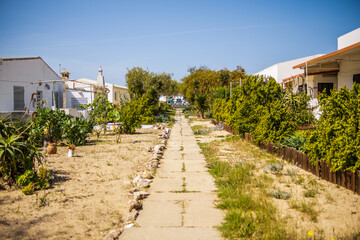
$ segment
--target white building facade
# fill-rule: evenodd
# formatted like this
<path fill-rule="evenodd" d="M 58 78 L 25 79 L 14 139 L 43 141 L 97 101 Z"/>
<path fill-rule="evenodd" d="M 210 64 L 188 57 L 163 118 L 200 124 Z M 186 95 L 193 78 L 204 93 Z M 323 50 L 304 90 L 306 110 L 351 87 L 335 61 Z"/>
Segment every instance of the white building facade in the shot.
<path fill-rule="evenodd" d="M 288 61 L 275 64 L 258 72 L 252 75 L 263 75 L 267 77 L 273 77 L 278 83 L 282 84 L 282 80 L 302 73 L 303 71 L 299 69 L 293 69 L 293 66 L 300 63 L 322 56 L 322 54 L 319 54 L 315 55 L 302 58 L 300 58 Z"/>
<path fill-rule="evenodd" d="M 18 115 L 24 114 L 27 109 L 29 114 L 36 110 L 40 103 L 44 102 L 41 107 L 53 108 L 58 107 L 62 107 L 62 84 L 61 79 L 45 62 L 41 57 L 23 57 L 21 58 L 0 58 L 0 115 L 7 115 L 11 114 Z"/>
<path fill-rule="evenodd" d="M 98 72 L 97 80 L 95 80 L 84 78 L 74 80 L 70 80 L 65 78 L 66 100 L 66 108 L 70 109 L 74 109 L 78 108 L 80 104 L 84 105 L 93 103 L 93 102 L 96 97 L 97 88 L 101 87 L 105 89 L 107 98 L 108 101 L 115 104 L 119 104 L 123 100 L 129 99 L 128 89 L 125 87 L 113 84 L 106 84 L 105 81 L 102 68 L 100 66 Z"/>

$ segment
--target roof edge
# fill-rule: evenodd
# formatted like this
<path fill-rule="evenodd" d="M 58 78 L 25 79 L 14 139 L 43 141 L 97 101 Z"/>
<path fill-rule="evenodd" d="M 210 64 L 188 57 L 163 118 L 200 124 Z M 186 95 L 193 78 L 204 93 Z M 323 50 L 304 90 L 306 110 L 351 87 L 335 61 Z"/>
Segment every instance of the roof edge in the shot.
<path fill-rule="evenodd" d="M 347 47 L 341 49 L 324 55 L 317 58 L 312 59 L 310 60 L 297 65 L 293 66 L 293 69 L 304 67 L 306 64 L 313 63 L 317 61 L 325 59 L 329 57 L 334 56 L 341 53 L 348 51 L 352 49 L 360 46 L 360 42 L 359 42 L 357 43 L 356 43 Z"/>

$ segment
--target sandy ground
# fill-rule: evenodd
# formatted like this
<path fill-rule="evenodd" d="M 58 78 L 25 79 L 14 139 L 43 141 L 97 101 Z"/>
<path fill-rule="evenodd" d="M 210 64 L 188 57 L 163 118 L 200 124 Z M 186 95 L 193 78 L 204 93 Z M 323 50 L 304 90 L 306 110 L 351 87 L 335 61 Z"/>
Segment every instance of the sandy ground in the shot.
<path fill-rule="evenodd" d="M 360 233 L 360 196 L 348 190 L 323 180 L 289 163 L 285 162 L 285 166 L 281 172 L 277 174 L 271 173 L 265 162 L 277 161 L 281 160 L 275 156 L 269 154 L 255 146 L 243 140 L 233 142 L 219 142 L 213 143 L 216 147 L 218 151 L 218 157 L 225 161 L 240 162 L 249 162 L 256 165 L 255 175 L 265 174 L 273 179 L 272 187 L 268 190 L 270 196 L 274 190 L 290 193 L 291 197 L 287 200 L 271 198 L 278 211 L 278 217 L 286 220 L 286 229 L 295 235 L 294 239 L 302 239 L 307 237 L 308 231 L 312 231 L 317 239 L 347 239 L 353 232 Z M 212 131 L 214 132 L 196 137 L 201 142 L 209 142 L 209 140 L 214 140 L 214 136 L 221 135 L 225 135 L 223 131 Z M 211 128 L 210 122 L 192 120 L 192 125 L 199 125 L 203 124 L 204 128 Z M 304 193 L 313 189 L 317 194 L 313 197 L 305 197 Z M 299 206 L 304 203 L 311 206 L 304 210 L 296 209 L 295 205 Z"/>
<path fill-rule="evenodd" d="M 50 188 L 29 196 L 24 195 L 20 190 L 0 190 L 0 239 L 102 239 L 110 230 L 120 228 L 126 219 L 128 211 L 128 188 L 123 182 L 129 180 L 145 169 L 145 162 L 151 158 L 152 154 L 145 149 L 160 143 L 158 136 L 162 130 L 144 129 L 139 129 L 135 135 L 122 135 L 122 143 L 116 144 L 114 135 L 101 136 L 98 141 L 94 136 L 86 146 L 77 147 L 75 151 L 76 157 L 67 158 L 67 147 L 58 147 L 58 153 L 47 158 L 47 167 L 54 172 L 54 182 Z M 41 199 L 47 202 L 48 206 L 38 207 Z"/>

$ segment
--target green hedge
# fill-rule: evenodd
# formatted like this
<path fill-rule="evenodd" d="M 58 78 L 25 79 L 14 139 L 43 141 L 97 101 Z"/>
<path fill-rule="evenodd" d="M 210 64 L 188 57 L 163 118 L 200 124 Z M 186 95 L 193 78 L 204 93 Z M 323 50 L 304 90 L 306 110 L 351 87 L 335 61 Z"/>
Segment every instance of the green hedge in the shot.
<path fill-rule="evenodd" d="M 309 97 L 303 93 L 295 94 L 290 92 L 286 92 L 273 78 L 268 78 L 261 76 L 249 76 L 243 80 L 240 86 L 232 90 L 230 99 L 226 97 L 226 94 L 218 94 L 225 91 L 217 91 L 212 103 L 212 115 L 216 120 L 224 122 L 235 129 L 239 133 L 249 132 L 255 137 L 258 142 L 266 140 L 276 143 L 280 142 L 285 138 L 291 136 L 297 128 L 298 124 L 306 124 L 313 123 L 315 120 L 307 104 Z M 217 96 L 225 96 L 222 98 Z"/>
<path fill-rule="evenodd" d="M 353 89 L 342 88 L 338 91 L 332 91 L 330 96 L 326 96 L 325 94 L 321 94 L 320 98 L 320 103 L 322 114 L 317 129 L 308 134 L 308 141 L 304 148 L 313 163 L 324 160 L 326 163 L 331 164 L 333 171 L 344 170 L 353 170 L 360 169 L 360 84 L 354 84 Z"/>

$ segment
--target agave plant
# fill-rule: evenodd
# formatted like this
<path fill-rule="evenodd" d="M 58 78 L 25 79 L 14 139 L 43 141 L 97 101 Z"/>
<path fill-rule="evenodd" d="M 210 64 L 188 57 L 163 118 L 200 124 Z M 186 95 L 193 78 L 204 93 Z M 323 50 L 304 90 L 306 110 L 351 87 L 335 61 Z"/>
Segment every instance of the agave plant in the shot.
<path fill-rule="evenodd" d="M 0 171 L 4 179 L 9 180 L 15 180 L 17 169 L 19 166 L 23 166 L 25 163 L 24 149 L 26 149 L 26 146 L 23 141 L 21 136 L 15 134 L 11 135 L 3 134 L 0 138 Z"/>

